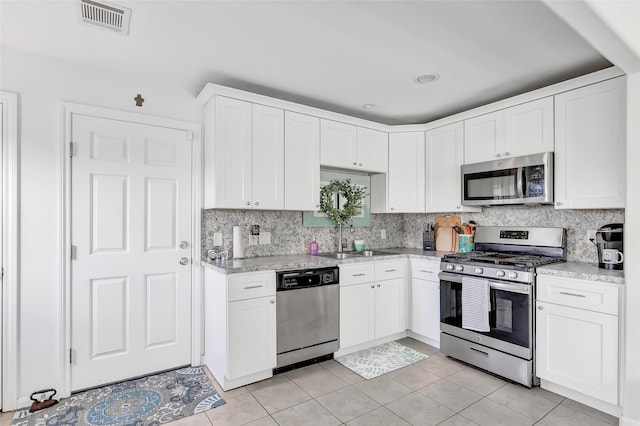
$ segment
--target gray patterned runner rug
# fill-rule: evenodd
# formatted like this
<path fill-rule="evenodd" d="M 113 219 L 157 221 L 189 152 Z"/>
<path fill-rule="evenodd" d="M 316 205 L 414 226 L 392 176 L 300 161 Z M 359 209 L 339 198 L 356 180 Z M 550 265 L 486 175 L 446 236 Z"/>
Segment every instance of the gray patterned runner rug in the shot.
<path fill-rule="evenodd" d="M 74 394 L 68 398 L 64 398 L 56 405 L 32 414 L 26 409 L 17 411 L 11 424 L 17 426 L 62 425 L 92 425 L 147 426 L 158 425 L 196 414 L 226 403 L 219 395 L 204 371 L 204 367 L 188 367 L 176 370 L 102 387 Z"/>
<path fill-rule="evenodd" d="M 395 342 L 390 342 L 385 344 L 380 345 L 336 358 L 335 360 L 366 379 L 371 379 L 422 360 L 429 358 L 429 356 L 410 348 Z"/>

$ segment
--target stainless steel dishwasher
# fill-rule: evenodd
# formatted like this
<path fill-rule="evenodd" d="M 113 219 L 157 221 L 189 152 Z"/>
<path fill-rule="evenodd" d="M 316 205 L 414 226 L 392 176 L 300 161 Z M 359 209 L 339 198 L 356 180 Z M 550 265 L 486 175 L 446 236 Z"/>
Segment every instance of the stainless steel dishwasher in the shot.
<path fill-rule="evenodd" d="M 276 273 L 277 282 L 276 304 L 277 326 L 277 367 L 273 373 L 277 373 L 325 359 L 330 359 L 339 346 L 339 267 L 322 268 L 287 271 L 280 271 Z"/>

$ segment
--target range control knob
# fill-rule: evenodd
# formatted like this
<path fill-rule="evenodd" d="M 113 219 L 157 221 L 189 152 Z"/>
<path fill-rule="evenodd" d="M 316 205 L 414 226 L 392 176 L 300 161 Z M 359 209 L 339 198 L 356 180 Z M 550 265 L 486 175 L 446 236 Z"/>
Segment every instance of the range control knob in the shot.
<path fill-rule="evenodd" d="M 479 275 L 483 274 L 484 271 L 483 268 L 481 268 L 477 267 L 476 269 L 475 267 L 474 273 Z"/>
<path fill-rule="evenodd" d="M 513 272 L 513 271 L 508 273 L 508 278 L 512 279 L 516 279 L 518 276 L 517 272 Z"/>
<path fill-rule="evenodd" d="M 462 272 L 464 269 L 465 268 L 461 265 L 456 265 L 455 267 L 455 271 Z"/>
<path fill-rule="evenodd" d="M 496 276 L 499 277 L 504 277 L 505 275 L 505 271 L 501 270 L 497 270 L 496 272 Z"/>
<path fill-rule="evenodd" d="M 454 270 L 454 265 L 452 264 L 447 264 L 446 267 L 447 270 Z"/>

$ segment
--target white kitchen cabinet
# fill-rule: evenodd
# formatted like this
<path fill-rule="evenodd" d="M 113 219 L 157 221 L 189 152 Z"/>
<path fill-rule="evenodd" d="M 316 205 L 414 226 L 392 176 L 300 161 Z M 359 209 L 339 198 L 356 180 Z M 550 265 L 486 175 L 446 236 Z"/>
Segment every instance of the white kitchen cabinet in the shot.
<path fill-rule="evenodd" d="M 321 123 L 320 162 L 323 166 L 383 173 L 387 172 L 388 138 L 387 133 L 343 123 L 322 119 Z"/>
<path fill-rule="evenodd" d="M 256 372 L 272 369 L 276 366 L 276 309 L 275 296 L 271 296 L 232 302 L 228 303 L 229 329 L 228 345 L 229 361 L 228 374 L 230 378 L 249 376 Z"/>
<path fill-rule="evenodd" d="M 340 286 L 340 347 L 345 348 L 375 340 L 375 294 L 373 282 L 367 283 Z"/>
<path fill-rule="evenodd" d="M 284 113 L 281 109 L 264 106 L 216 95 L 215 101 L 208 104 L 205 110 L 205 122 L 207 137 L 205 148 L 205 208 L 270 209 L 284 209 Z"/>
<path fill-rule="evenodd" d="M 411 259 L 412 277 L 411 312 L 411 331 L 417 335 L 416 338 L 435 347 L 439 348 L 440 334 L 440 291 L 438 274 L 440 269 L 440 262 L 436 260 L 432 261 L 415 259 Z"/>
<path fill-rule="evenodd" d="M 216 379 L 225 391 L 270 377 L 276 365 L 276 300 L 275 271 L 235 274 L 223 274 L 204 267 L 205 321 L 205 362 Z"/>
<path fill-rule="evenodd" d="M 388 183 L 388 212 L 395 213 L 424 212 L 425 206 L 425 132 L 403 132 L 401 133 L 390 133 L 389 138 L 389 160 Z"/>
<path fill-rule="evenodd" d="M 553 118 L 553 100 L 551 96 L 465 120 L 464 125 L 464 163 L 467 164 L 545 152 L 554 151 Z"/>
<path fill-rule="evenodd" d="M 581 209 L 624 208 L 626 193 L 626 90 L 624 76 L 563 93 L 555 96 L 555 207 L 559 209 Z"/>
<path fill-rule="evenodd" d="M 403 259 L 399 260 L 370 263 L 360 263 L 340 266 L 340 348 L 348 348 L 406 331 L 406 297 Z M 367 279 L 371 281 L 362 282 Z"/>
<path fill-rule="evenodd" d="M 426 181 L 426 195 L 425 212 L 479 212 L 481 208 L 465 206 L 461 204 L 462 197 L 461 180 L 461 166 L 463 162 L 464 152 L 463 121 L 453 124 L 426 131 L 425 136 L 426 165 L 425 169 Z"/>
<path fill-rule="evenodd" d="M 320 136 L 320 122 L 319 118 L 289 111 L 285 111 L 285 137 L 284 160 L 284 210 L 315 211 L 319 208 L 320 178 L 320 148 L 319 144 Z"/>
<path fill-rule="evenodd" d="M 545 381 L 613 405 L 618 405 L 618 335 L 619 329 L 618 314 L 618 290 L 617 285 L 598 283 L 585 280 L 546 276 L 538 276 L 538 295 L 536 305 L 536 375 Z"/>

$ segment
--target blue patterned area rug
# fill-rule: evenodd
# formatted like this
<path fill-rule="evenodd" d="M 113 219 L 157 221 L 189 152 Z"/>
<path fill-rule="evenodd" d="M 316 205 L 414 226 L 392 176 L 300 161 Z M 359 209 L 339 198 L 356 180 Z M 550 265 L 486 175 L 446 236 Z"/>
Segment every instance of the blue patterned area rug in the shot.
<path fill-rule="evenodd" d="M 371 379 L 430 357 L 411 348 L 410 348 L 395 342 L 391 342 L 342 356 L 335 359 L 335 360 L 366 379 Z"/>
<path fill-rule="evenodd" d="M 147 426 L 163 424 L 217 407 L 225 403 L 207 376 L 203 367 L 189 367 L 77 393 L 68 398 L 63 399 L 56 405 L 32 414 L 26 409 L 17 411 L 11 424 L 12 426 L 59 425 L 102 425 Z"/>

